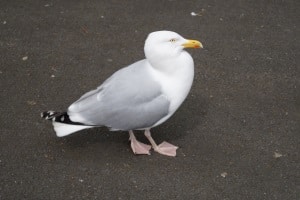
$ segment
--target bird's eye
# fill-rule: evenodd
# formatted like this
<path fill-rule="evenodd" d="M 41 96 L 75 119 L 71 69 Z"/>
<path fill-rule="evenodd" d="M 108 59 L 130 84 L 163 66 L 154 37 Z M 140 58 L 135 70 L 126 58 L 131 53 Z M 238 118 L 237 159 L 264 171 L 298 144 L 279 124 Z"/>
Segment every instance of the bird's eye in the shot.
<path fill-rule="evenodd" d="M 168 40 L 173 43 L 177 41 L 176 40 L 175 38 Z"/>

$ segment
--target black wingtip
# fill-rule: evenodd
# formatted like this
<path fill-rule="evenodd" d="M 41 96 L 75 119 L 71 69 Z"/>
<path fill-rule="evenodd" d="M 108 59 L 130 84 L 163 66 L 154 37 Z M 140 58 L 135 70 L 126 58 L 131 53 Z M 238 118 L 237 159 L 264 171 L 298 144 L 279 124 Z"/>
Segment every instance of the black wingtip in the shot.
<path fill-rule="evenodd" d="M 51 120 L 56 116 L 57 112 L 51 111 L 46 111 L 41 113 L 41 117 L 47 120 Z"/>
<path fill-rule="evenodd" d="M 52 121 L 61 123 L 77 125 L 85 125 L 85 124 L 77 122 L 70 121 L 72 120 L 70 119 L 68 114 L 66 113 L 68 112 L 60 112 L 50 111 L 46 111 L 41 113 L 41 117 L 47 120 L 52 120 Z"/>

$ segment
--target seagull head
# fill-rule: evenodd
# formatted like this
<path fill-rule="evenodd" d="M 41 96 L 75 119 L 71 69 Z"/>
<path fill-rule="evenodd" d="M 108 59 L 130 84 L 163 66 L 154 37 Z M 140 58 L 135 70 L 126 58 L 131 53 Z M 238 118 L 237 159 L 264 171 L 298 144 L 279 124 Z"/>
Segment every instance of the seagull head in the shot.
<path fill-rule="evenodd" d="M 203 48 L 202 43 L 196 40 L 185 39 L 177 33 L 170 31 L 157 31 L 149 34 L 145 42 L 145 44 L 144 49 L 146 58 L 151 61 L 152 60 L 156 60 L 173 59 L 174 57 L 178 57 L 184 50 L 184 48 Z"/>

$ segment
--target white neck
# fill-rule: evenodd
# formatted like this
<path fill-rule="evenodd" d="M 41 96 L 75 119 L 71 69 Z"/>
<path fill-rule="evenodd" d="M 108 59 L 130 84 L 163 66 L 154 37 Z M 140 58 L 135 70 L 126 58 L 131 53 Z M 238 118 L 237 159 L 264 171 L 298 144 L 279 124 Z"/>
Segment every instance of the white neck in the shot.
<path fill-rule="evenodd" d="M 183 50 L 179 57 L 172 60 L 172 63 L 166 60 L 158 65 L 153 65 L 150 63 L 150 68 L 152 68 L 153 78 L 162 85 L 162 89 L 163 93 L 170 101 L 170 109 L 169 107 L 170 115 L 165 120 L 173 114 L 183 102 L 189 92 L 192 85 L 194 74 L 194 65 L 192 57 L 186 52 Z M 155 64 L 157 63 L 152 63 Z"/>

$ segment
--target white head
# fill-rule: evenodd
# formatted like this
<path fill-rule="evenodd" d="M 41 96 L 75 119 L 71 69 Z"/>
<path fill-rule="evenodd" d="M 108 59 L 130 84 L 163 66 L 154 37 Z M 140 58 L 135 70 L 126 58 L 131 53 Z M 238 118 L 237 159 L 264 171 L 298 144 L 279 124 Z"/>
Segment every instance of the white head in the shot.
<path fill-rule="evenodd" d="M 149 34 L 145 42 L 144 50 L 146 58 L 151 62 L 152 61 L 158 60 L 171 59 L 178 56 L 182 53 L 184 48 L 202 48 L 202 44 L 199 41 L 195 40 L 189 40 L 184 38 L 178 34 L 174 32 L 170 31 L 157 31 Z"/>

